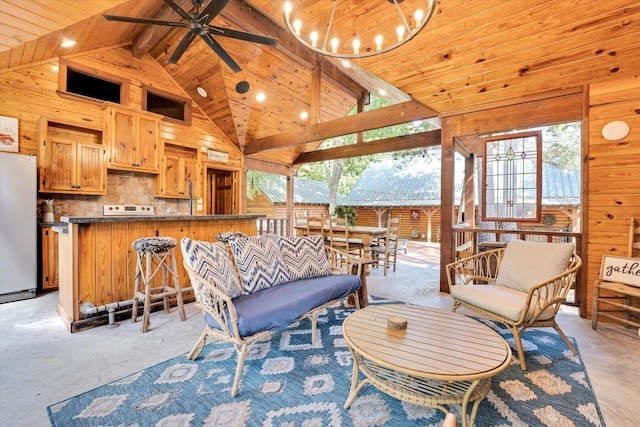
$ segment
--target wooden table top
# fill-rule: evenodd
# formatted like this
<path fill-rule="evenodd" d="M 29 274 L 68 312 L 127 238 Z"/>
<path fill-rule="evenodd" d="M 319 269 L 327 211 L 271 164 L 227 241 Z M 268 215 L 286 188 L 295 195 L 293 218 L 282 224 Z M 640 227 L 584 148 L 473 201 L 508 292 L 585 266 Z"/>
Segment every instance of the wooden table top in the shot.
<path fill-rule="evenodd" d="M 350 315 L 343 323 L 342 331 L 347 344 L 359 354 L 375 363 L 412 376 L 447 381 L 464 381 L 490 377 L 505 370 L 511 361 L 511 351 L 505 340 L 497 333 L 482 323 L 463 315 L 443 310 L 413 305 L 395 304 L 380 304 L 359 310 Z M 407 330 L 395 330 L 387 326 L 388 316 L 401 316 L 408 320 Z"/>

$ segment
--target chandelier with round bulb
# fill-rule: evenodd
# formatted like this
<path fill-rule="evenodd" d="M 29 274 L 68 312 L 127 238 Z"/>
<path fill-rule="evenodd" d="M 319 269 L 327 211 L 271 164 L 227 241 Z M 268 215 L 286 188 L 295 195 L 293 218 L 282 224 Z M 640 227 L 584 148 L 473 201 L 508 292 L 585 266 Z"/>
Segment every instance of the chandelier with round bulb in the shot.
<path fill-rule="evenodd" d="M 301 7 L 295 8 L 291 0 L 284 3 L 284 20 L 287 28 L 298 41 L 309 48 L 324 55 L 342 58 L 357 58 L 373 56 L 390 51 L 404 44 L 416 36 L 424 27 L 431 18 L 435 9 L 436 0 L 379 0 L 375 1 L 349 0 L 334 0 L 330 2 L 311 2 L 312 6 L 304 7 L 310 3 L 299 0 L 295 3 Z"/>

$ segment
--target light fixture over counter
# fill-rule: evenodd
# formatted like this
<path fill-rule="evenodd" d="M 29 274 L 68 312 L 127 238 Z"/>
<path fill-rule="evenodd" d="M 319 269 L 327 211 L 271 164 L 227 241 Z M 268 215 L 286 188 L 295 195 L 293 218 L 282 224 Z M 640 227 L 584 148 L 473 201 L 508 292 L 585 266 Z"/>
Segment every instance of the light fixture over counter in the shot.
<path fill-rule="evenodd" d="M 418 34 L 431 18 L 435 9 L 436 0 L 383 0 L 373 1 L 351 0 L 335 0 L 331 2 L 305 2 L 298 0 L 294 2 L 286 1 L 284 5 L 284 20 L 287 28 L 298 41 L 309 48 L 325 55 L 342 58 L 358 58 L 378 55 L 392 50 L 406 43 Z"/>

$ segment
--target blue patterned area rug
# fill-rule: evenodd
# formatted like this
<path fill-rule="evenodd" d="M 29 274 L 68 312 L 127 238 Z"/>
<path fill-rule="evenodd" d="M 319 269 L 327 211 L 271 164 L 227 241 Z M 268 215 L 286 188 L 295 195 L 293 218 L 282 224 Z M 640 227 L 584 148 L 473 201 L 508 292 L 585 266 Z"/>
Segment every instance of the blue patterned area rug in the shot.
<path fill-rule="evenodd" d="M 183 355 L 48 407 L 49 418 L 53 426 L 223 426 L 227 427 L 254 426 L 320 427 L 325 426 L 441 426 L 444 415 L 441 411 L 405 403 L 381 393 L 371 385 L 364 386 L 349 409 L 343 408 L 350 387 L 352 359 L 341 334 L 341 323 L 352 310 L 339 305 L 328 310 L 318 320 L 318 343 L 312 348 L 310 322 L 304 320 L 273 336 L 270 342 L 257 343 L 245 364 L 240 391 L 234 399 L 230 395 L 236 361 L 236 351 L 228 344 L 213 343 L 206 346 L 197 361 L 190 361 Z M 515 356 L 510 368 L 493 379 L 492 389 L 479 408 L 475 426 L 605 426 L 580 356 L 574 356 L 556 334 L 532 329 L 524 333 L 523 342 L 526 352 L 528 371 L 522 371 Z M 501 325 L 486 321 L 488 325 L 504 336 L 516 353 L 512 335 Z M 460 423 L 460 405 L 449 407 L 456 415 Z"/>

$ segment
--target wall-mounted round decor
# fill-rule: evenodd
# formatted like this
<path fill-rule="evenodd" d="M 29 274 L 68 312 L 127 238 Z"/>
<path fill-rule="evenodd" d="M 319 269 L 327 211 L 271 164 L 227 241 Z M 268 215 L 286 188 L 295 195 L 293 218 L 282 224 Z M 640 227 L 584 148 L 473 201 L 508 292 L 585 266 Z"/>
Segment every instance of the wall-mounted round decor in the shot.
<path fill-rule="evenodd" d="M 630 126 L 626 122 L 622 121 L 611 121 L 604 126 L 602 130 L 602 134 L 604 138 L 608 140 L 615 141 L 620 140 L 624 138 L 629 134 L 630 130 Z"/>
<path fill-rule="evenodd" d="M 551 214 L 547 214 L 543 216 L 542 221 L 544 225 L 550 226 L 556 223 L 556 219 L 555 215 Z"/>

